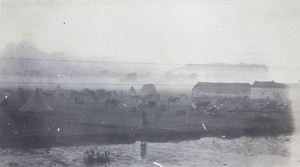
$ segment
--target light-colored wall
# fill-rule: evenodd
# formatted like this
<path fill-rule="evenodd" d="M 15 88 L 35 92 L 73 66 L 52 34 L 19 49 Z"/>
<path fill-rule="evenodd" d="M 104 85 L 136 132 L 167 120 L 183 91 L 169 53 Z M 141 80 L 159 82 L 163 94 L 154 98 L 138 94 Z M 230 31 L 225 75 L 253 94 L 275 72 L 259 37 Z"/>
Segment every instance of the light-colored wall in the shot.
<path fill-rule="evenodd" d="M 239 93 L 241 94 L 235 93 L 220 93 L 208 92 L 204 92 L 199 89 L 195 89 L 192 91 L 192 95 L 195 97 L 203 96 L 203 95 L 211 97 L 220 96 L 225 97 L 229 97 L 244 96 L 249 96 L 252 94 L 248 93 Z"/>
<path fill-rule="evenodd" d="M 204 95 L 207 96 L 211 97 L 218 96 L 227 97 L 246 96 L 250 96 L 251 99 L 266 99 L 269 97 L 271 100 L 277 91 L 278 92 L 279 92 L 282 97 L 286 99 L 290 98 L 289 97 L 288 93 L 288 89 L 280 88 L 251 88 L 251 93 L 245 93 L 241 94 L 229 93 L 224 94 L 220 93 L 206 92 L 200 91 L 202 90 L 195 88 L 192 92 L 192 96 L 195 97 L 199 97 Z"/>

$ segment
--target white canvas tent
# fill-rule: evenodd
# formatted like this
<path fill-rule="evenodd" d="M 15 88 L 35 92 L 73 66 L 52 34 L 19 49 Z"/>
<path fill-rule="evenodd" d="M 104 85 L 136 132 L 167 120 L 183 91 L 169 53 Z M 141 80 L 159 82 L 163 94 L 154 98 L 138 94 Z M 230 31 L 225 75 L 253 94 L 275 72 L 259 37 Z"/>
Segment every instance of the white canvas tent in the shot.
<path fill-rule="evenodd" d="M 137 95 L 137 94 L 133 86 L 132 85 L 129 91 L 129 94 L 134 96 Z"/>
<path fill-rule="evenodd" d="M 54 110 L 46 103 L 42 97 L 38 88 L 34 91 L 33 95 L 27 100 L 27 101 L 23 106 L 18 109 L 19 112 L 50 112 Z"/>
<path fill-rule="evenodd" d="M 273 101 L 277 101 L 279 103 L 287 103 L 287 100 L 281 96 L 279 92 L 275 92 L 275 93 L 271 100 Z"/>
<path fill-rule="evenodd" d="M 65 90 L 59 85 L 61 84 L 58 84 L 55 89 L 54 91 L 57 93 L 63 92 Z"/>

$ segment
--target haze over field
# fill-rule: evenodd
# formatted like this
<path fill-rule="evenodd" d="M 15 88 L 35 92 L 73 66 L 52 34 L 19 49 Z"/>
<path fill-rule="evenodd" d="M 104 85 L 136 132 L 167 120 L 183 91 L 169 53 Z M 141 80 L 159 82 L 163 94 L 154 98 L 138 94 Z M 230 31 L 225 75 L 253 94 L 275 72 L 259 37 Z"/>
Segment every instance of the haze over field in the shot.
<path fill-rule="evenodd" d="M 1 52 L 1 57 L 10 59 L 2 59 L 1 64 L 1 75 L 11 78 L 15 78 L 20 81 L 52 82 L 59 82 L 64 83 L 68 82 L 85 83 L 88 81 L 91 83 L 132 84 L 145 83 L 150 82 L 160 84 L 194 84 L 199 81 L 208 82 L 247 82 L 252 83 L 256 80 L 274 80 L 278 82 L 297 82 L 297 76 L 290 77 L 300 68 L 283 67 L 277 66 L 269 67 L 265 65 L 257 64 L 227 64 L 223 63 L 203 64 L 141 64 L 128 62 L 124 63 L 105 61 L 87 61 L 83 59 L 79 60 L 70 61 L 68 54 L 60 52 L 47 53 L 28 42 L 22 42 L 18 43 L 11 43 Z M 26 61 L 22 58 L 31 59 Z M 46 59 L 51 61 L 43 61 Z"/>
<path fill-rule="evenodd" d="M 199 2 L 189 1 L 161 1 L 132 0 L 124 2 L 115 0 L 93 1 L 80 0 L 72 1 L 42 1 L 34 0 L 23 2 L 3 0 L 1 4 L 1 68 L 1 81 L 62 82 L 81 82 L 116 84 L 150 83 L 163 84 L 183 84 L 194 85 L 197 81 L 218 82 L 245 82 L 252 83 L 256 80 L 273 80 L 277 82 L 296 83 L 300 79 L 296 72 L 300 70 L 299 63 L 300 24 L 299 11 L 295 7 L 300 5 L 298 1 L 291 0 L 283 2 L 279 0 L 262 2 L 257 0 L 240 2 L 233 0 L 212 2 L 204 0 Z M 43 60 L 16 60 L 16 59 L 41 59 Z M 50 59 L 55 61 L 43 61 L 46 59 Z M 72 60 L 70 61 L 56 61 L 57 60 Z"/>
<path fill-rule="evenodd" d="M 299 166 L 300 162 L 300 55 L 300 0 L 25 0 L 0 0 L 0 166 L 121 166 L 196 166 L 200 164 L 204 166 Z M 273 81 L 283 84 L 255 82 L 255 81 Z M 228 84 L 197 82 L 223 82 Z M 255 83 L 252 87 L 248 84 L 239 83 Z"/>

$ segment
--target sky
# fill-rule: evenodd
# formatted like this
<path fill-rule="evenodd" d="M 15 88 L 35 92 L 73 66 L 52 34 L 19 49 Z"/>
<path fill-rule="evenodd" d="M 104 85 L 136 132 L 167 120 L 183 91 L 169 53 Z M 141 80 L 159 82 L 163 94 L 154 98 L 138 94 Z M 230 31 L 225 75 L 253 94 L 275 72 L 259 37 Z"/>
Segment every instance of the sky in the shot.
<path fill-rule="evenodd" d="M 204 64 L 209 63 L 225 63 L 236 64 L 241 63 L 275 65 L 279 65 L 287 67 L 299 65 L 300 37 L 300 0 L 294 0 L 201 0 L 171 0 L 162 1 L 158 0 L 104 0 L 100 1 L 86 0 L 68 0 L 64 1 L 54 0 L 26 0 L 1 0 L 1 9 L 0 52 L 9 44 L 24 41 L 30 42 L 40 49 L 46 52 L 62 52 L 67 54 L 69 59 L 97 60 L 127 62 L 175 63 L 179 64 L 192 63 Z"/>

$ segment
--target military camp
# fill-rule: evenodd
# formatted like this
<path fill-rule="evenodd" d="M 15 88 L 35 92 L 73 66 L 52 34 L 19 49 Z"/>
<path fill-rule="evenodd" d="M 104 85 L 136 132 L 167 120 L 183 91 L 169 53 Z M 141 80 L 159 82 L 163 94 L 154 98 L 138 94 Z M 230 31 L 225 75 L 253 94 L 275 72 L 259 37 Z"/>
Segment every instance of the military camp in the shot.
<path fill-rule="evenodd" d="M 155 84 L 132 85 L 123 89 L 107 89 L 100 86 L 95 89 L 90 88 L 78 89 L 67 89 L 63 88 L 62 84 L 56 84 L 47 88 L 42 88 L 20 89 L 12 90 L 10 94 L 5 94 L 6 98 L 3 98 L 1 105 L 1 113 L 7 116 L 2 117 L 1 121 L 6 123 L 4 130 L 13 129 L 20 136 L 25 135 L 32 130 L 41 132 L 42 136 L 51 136 L 55 138 L 56 144 L 67 144 L 69 140 L 75 142 L 82 142 L 74 138 L 69 138 L 72 136 L 82 137 L 86 135 L 101 135 L 107 131 L 123 131 L 125 135 L 130 135 L 129 131 L 137 134 L 132 136 L 132 140 L 138 140 L 139 136 L 147 134 L 153 134 L 148 131 L 175 133 L 180 130 L 188 130 L 192 132 L 202 130 L 213 134 L 217 128 L 228 135 L 234 129 L 235 136 L 242 135 L 252 129 L 257 129 L 257 127 L 252 126 L 251 121 L 266 114 L 272 117 L 280 127 L 292 127 L 289 116 L 290 102 L 288 98 L 280 92 L 288 91 L 286 87 L 282 87 L 270 88 L 270 86 L 263 86 L 267 83 L 277 85 L 272 82 L 256 82 L 252 84 L 246 83 L 221 83 L 199 82 L 184 94 L 178 93 L 163 92 L 161 87 L 157 88 Z M 262 126 L 272 127 L 274 123 L 268 122 L 261 122 Z M 280 134 L 281 128 L 274 130 Z M 89 142 L 93 138 L 82 140 Z M 58 96 L 59 93 L 64 93 L 64 96 Z M 202 124 L 205 121 L 205 131 Z M 23 98 L 18 97 L 23 94 Z M 108 137 L 116 133 L 111 133 Z M 53 96 L 49 96 L 52 92 Z M 5 134 L 9 134 L 8 130 Z"/>

